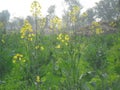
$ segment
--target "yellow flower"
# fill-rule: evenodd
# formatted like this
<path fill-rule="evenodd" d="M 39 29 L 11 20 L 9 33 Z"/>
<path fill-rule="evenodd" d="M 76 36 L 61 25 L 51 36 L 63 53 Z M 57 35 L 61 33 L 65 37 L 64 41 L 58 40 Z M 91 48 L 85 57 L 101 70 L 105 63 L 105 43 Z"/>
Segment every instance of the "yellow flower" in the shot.
<path fill-rule="evenodd" d="M 66 47 L 68 44 L 69 43 L 65 43 Z"/>
<path fill-rule="evenodd" d="M 33 35 L 29 34 L 28 33 L 28 37 L 31 37 Z"/>
<path fill-rule="evenodd" d="M 13 59 L 17 59 L 17 58 L 16 54 L 13 58 Z"/>
<path fill-rule="evenodd" d="M 80 9 L 78 6 L 73 6 L 70 12 L 69 11 L 69 15 L 73 24 L 74 23 L 77 21 L 76 15 L 79 13 Z"/>
<path fill-rule="evenodd" d="M 64 43 L 65 40 L 61 39 L 63 40 L 60 41 Z"/>
<path fill-rule="evenodd" d="M 61 32 L 58 37 L 61 38 L 59 37 L 63 37 L 62 36 Z"/>
<path fill-rule="evenodd" d="M 59 37 L 57 37 L 57 40 L 59 40 Z"/>
<path fill-rule="evenodd" d="M 44 47 L 43 46 L 39 47 L 42 49 L 40 50 L 44 50 Z"/>
<path fill-rule="evenodd" d="M 94 26 L 100 26 L 99 22 L 97 22 L 93 21 L 92 24 Z"/>
<path fill-rule="evenodd" d="M 21 61 L 26 62 L 26 60 L 24 59 Z"/>
<path fill-rule="evenodd" d="M 35 47 L 35 49 L 39 49 L 39 45 Z"/>
<path fill-rule="evenodd" d="M 26 62 L 23 60 L 25 60 L 22 54 L 17 53 L 14 57 L 13 55 L 13 63 L 17 63 L 15 62 L 20 61 Z"/>
<path fill-rule="evenodd" d="M 85 11 L 82 15 L 83 17 L 87 17 L 88 15 Z"/>
<path fill-rule="evenodd" d="M 17 53 L 16 56 L 19 56 L 21 54 Z"/>
<path fill-rule="evenodd" d="M 62 27 L 62 20 L 60 18 L 56 17 L 55 17 L 51 19 L 50 22 L 50 26 L 51 28 L 55 28 L 56 30 L 56 27 L 59 31 Z"/>
<path fill-rule="evenodd" d="M 32 38 L 28 38 L 29 41 L 32 41 L 34 39 Z"/>
<path fill-rule="evenodd" d="M 117 26 L 116 25 L 116 23 L 114 22 L 110 22 L 109 25 L 113 27 Z"/>
<path fill-rule="evenodd" d="M 103 31 L 101 28 L 97 28 L 96 30 L 96 34 L 100 34 L 104 32 Z"/>
<path fill-rule="evenodd" d="M 39 84 L 40 80 L 40 76 L 36 76 L 36 82 L 38 82 Z"/>
<path fill-rule="evenodd" d="M 63 36 L 62 33 L 60 33 L 57 38 L 59 40 L 61 40 Z"/>
<path fill-rule="evenodd" d="M 31 36 L 34 37 L 36 35 L 32 33 Z"/>
<path fill-rule="evenodd" d="M 54 48 L 60 48 L 62 46 L 58 45 Z"/>
<path fill-rule="evenodd" d="M 5 42 L 2 38 L 2 41 L 1 39 L 2 43 L 6 43 Z"/>
<path fill-rule="evenodd" d="M 31 41 L 32 41 L 32 39 L 34 36 L 31 24 L 26 20 L 25 19 L 24 25 L 21 29 L 20 32 L 21 34 L 21 38 L 24 39 Z"/>
<path fill-rule="evenodd" d="M 13 63 L 16 63 L 16 60 L 13 60 Z"/>
<path fill-rule="evenodd" d="M 71 20 L 73 23 L 77 21 L 76 17 L 74 16 L 70 18 L 72 19 Z"/>
<path fill-rule="evenodd" d="M 65 35 L 65 40 L 68 41 L 69 41 L 69 36 L 67 35 Z"/>
<path fill-rule="evenodd" d="M 21 35 L 22 40 L 24 37 L 24 35 Z"/>
<path fill-rule="evenodd" d="M 21 62 L 22 58 L 21 57 L 18 58 Z"/>
<path fill-rule="evenodd" d="M 53 27 L 54 26 L 50 25 L 50 28 L 53 29 Z"/>
<path fill-rule="evenodd" d="M 21 57 L 23 57 L 23 55 L 21 54 L 18 55 Z"/>

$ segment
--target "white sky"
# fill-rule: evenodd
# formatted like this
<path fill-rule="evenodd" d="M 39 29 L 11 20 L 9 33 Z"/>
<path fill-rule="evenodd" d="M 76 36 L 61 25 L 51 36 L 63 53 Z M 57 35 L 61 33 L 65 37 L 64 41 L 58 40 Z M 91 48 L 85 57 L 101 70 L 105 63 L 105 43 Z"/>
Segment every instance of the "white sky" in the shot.
<path fill-rule="evenodd" d="M 31 15 L 30 8 L 31 3 L 35 0 L 0 0 L 0 12 L 3 10 L 8 10 L 10 12 L 11 16 L 11 18 L 14 17 L 26 17 L 27 15 Z M 64 0 L 37 0 L 40 4 L 42 8 L 41 12 L 42 12 L 43 15 L 46 15 L 47 14 L 47 10 L 50 5 L 54 5 L 55 3 L 56 7 L 56 15 L 61 16 L 63 9 L 65 6 Z M 99 0 L 80 0 L 81 3 L 85 9 L 95 6 L 95 2 L 101 1 Z"/>

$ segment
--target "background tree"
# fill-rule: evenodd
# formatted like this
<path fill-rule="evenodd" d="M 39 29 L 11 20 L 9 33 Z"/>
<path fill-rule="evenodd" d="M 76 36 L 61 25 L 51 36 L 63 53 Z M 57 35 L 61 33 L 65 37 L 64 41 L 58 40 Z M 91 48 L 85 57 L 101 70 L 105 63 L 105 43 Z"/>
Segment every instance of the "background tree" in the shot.
<path fill-rule="evenodd" d="M 27 16 L 26 20 L 28 20 L 28 22 L 32 25 L 32 29 L 35 30 L 35 25 L 36 27 L 35 22 L 35 21 L 33 16 Z"/>
<path fill-rule="evenodd" d="M 97 15 L 97 18 L 99 18 L 103 21 L 110 21 L 117 20 L 117 19 L 119 16 L 119 9 L 118 4 L 119 6 L 119 0 L 102 0 L 98 3 L 96 3 L 96 7 L 95 7 Z"/>
<path fill-rule="evenodd" d="M 47 9 L 48 15 L 46 17 L 46 27 L 49 28 L 50 28 L 50 20 L 54 18 L 55 16 L 55 9 L 56 9 L 55 5 L 51 5 L 48 9 L 48 11 Z"/>
<path fill-rule="evenodd" d="M 55 15 L 55 7 L 56 9 L 55 5 L 51 5 L 48 9 L 47 11 L 49 15 L 50 17 L 51 15 L 51 17 Z"/>
<path fill-rule="evenodd" d="M 44 35 L 45 31 L 46 22 L 46 18 L 44 17 L 40 17 L 42 18 L 38 18 L 38 30 L 40 30 L 42 35 Z"/>
<path fill-rule="evenodd" d="M 24 21 L 24 19 L 19 17 L 18 19 L 18 17 L 14 17 L 12 21 L 12 22 L 9 23 L 9 28 L 10 26 L 11 30 L 15 30 L 19 31 L 23 25 Z"/>
<path fill-rule="evenodd" d="M 0 14 L 0 23 L 2 23 L 3 31 L 3 33 L 6 33 L 6 28 L 8 24 L 10 17 L 10 12 L 9 14 L 8 10 L 3 10 Z"/>
<path fill-rule="evenodd" d="M 81 23 L 81 27 L 90 25 L 93 21 L 95 21 L 96 16 L 94 8 L 91 8 L 87 10 L 81 15 L 80 19 Z"/>

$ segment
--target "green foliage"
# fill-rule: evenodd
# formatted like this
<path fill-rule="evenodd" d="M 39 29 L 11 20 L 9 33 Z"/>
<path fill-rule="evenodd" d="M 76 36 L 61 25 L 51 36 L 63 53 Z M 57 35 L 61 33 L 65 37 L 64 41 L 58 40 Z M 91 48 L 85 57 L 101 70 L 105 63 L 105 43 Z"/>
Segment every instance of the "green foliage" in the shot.
<path fill-rule="evenodd" d="M 37 47 L 34 40 L 32 42 L 21 39 L 20 34 L 12 33 L 5 36 L 4 37 L 5 43 L 4 49 L 1 48 L 2 52 L 0 52 L 2 58 L 0 58 L 2 63 L 0 63 L 1 78 L 0 89 L 10 90 L 12 89 L 23 90 L 30 89 L 28 90 L 39 89 L 46 90 L 50 89 L 55 90 L 85 90 L 89 89 L 98 90 L 112 89 L 119 90 L 119 86 L 120 74 L 119 70 L 120 66 L 119 48 L 120 44 L 119 34 L 109 35 L 105 36 L 105 35 L 94 36 L 90 38 L 77 36 L 76 40 L 74 40 L 74 38 L 66 36 L 68 37 L 64 41 L 66 34 L 54 35 L 53 36 L 49 35 L 43 37 L 43 36 L 38 35 L 40 39 L 37 39 Z M 27 61 L 23 63 L 17 62 L 18 63 L 13 63 L 13 57 L 18 53 L 19 53 L 23 55 L 23 56 L 26 60 Z M 37 76 L 39 76 L 39 82 L 35 81 Z M 60 47 L 56 48 L 57 45 L 60 45 Z M 67 44 L 64 43 L 66 42 Z M 4 60 L 1 59 L 3 58 Z"/>

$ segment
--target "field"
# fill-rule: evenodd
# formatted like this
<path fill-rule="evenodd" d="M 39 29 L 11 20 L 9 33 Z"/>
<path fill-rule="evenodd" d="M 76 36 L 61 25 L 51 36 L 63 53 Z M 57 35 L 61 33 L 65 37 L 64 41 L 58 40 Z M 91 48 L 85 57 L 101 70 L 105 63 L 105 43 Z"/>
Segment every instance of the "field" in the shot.
<path fill-rule="evenodd" d="M 83 0 L 86 5 L 82 5 L 82 0 L 57 0 L 59 1 L 51 0 L 53 1 L 47 0 L 31 0 L 21 0 L 10 2 L 5 0 L 1 3 L 0 14 L 0 90 L 120 90 L 120 0 L 94 0 L 95 6 L 91 7 L 93 1 L 86 2 L 90 0 Z M 9 10 L 3 10 L 7 8 Z M 30 11 L 31 14 L 27 14 Z M 31 3 L 31 5 L 26 5 Z M 84 8 L 87 6 L 88 8 Z M 19 13 L 21 14 L 19 17 Z M 24 17 L 25 14 L 27 15 Z M 4 9 L 1 8 L 4 7 Z"/>
<path fill-rule="evenodd" d="M 1 33 L 0 38 L 0 90 L 120 90 L 120 37 L 120 33 L 103 34 L 93 35 L 91 36 L 73 35 L 65 33 L 43 35 L 39 33 L 36 35 L 30 32 L 31 33 L 26 33 L 26 35 L 23 34 L 24 30 L 23 29 L 23 33 L 21 29 L 21 33 L 17 32 L 17 33 L 13 32 L 5 34 Z"/>

